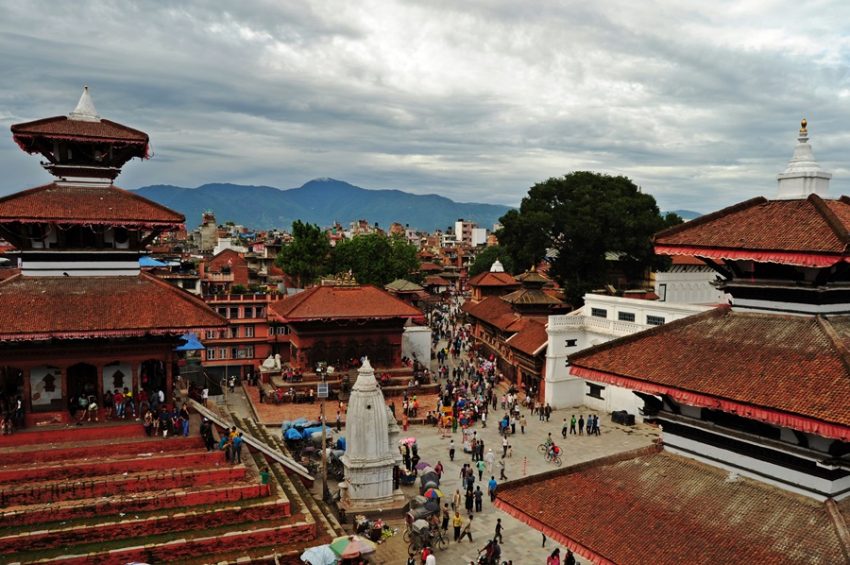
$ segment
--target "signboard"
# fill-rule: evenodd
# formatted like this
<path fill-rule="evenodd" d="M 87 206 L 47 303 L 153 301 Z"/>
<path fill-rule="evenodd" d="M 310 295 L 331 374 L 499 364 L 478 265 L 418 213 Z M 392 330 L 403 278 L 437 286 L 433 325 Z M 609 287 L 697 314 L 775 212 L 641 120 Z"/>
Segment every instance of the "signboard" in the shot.
<path fill-rule="evenodd" d="M 329 392 L 329 387 L 327 383 L 317 383 L 317 397 L 320 399 L 324 399 L 328 398 Z"/>

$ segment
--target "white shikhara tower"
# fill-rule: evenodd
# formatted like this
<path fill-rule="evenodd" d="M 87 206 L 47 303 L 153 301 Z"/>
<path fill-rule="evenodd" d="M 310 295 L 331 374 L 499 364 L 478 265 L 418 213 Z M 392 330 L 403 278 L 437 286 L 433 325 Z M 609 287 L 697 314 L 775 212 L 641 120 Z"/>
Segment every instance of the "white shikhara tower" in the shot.
<path fill-rule="evenodd" d="M 798 142 L 795 147 L 793 155 L 785 170 L 777 176 L 778 184 L 778 190 L 776 198 L 784 200 L 793 199 L 804 199 L 814 193 L 822 198 L 828 198 L 829 184 L 832 174 L 822 170 L 820 166 L 815 159 L 809 139 L 807 128 L 807 119 L 802 119 L 798 137 Z"/>
<path fill-rule="evenodd" d="M 403 503 L 403 495 L 400 490 L 393 490 L 393 470 L 400 456 L 397 445 L 398 426 L 385 403 L 383 394 L 376 381 L 374 370 L 367 357 L 359 369 L 357 379 L 352 389 L 346 415 L 346 453 L 341 457 L 345 470 L 344 486 L 345 490 L 341 503 L 349 511 L 364 511 L 394 507 Z"/>

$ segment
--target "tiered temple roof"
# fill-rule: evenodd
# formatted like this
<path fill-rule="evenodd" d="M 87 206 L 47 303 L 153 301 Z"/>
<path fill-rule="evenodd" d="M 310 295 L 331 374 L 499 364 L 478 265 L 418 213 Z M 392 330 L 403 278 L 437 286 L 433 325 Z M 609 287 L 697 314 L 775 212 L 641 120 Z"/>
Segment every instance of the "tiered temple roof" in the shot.
<path fill-rule="evenodd" d="M 826 317 L 781 315 L 734 312 L 727 306 L 685 318 L 578 352 L 569 358 L 573 375 L 653 394 L 668 395 L 687 404 L 713 408 L 828 437 L 850 440 L 850 407 L 845 400 L 850 397 L 850 316 Z"/>
<path fill-rule="evenodd" d="M 50 223 L 96 225 L 108 225 L 145 228 L 156 227 L 171 229 L 181 227 L 185 220 L 183 215 L 157 203 L 115 186 L 70 186 L 63 184 L 51 183 L 0 198 L 0 223 Z"/>
<path fill-rule="evenodd" d="M 600 564 L 627 564 L 650 563 L 661 565 L 735 563 L 788 563 L 831 564 L 848 562 L 842 543 L 843 528 L 833 521 L 829 504 L 793 494 L 751 479 L 730 476 L 728 472 L 693 460 L 648 448 L 573 466 L 542 477 L 515 480 L 500 486 L 495 506 L 543 532 L 557 542 Z"/>
<path fill-rule="evenodd" d="M 191 330 L 227 326 L 226 320 L 207 307 L 203 301 L 152 276 L 141 274 L 135 277 L 31 277 L 15 276 L 0 282 L 0 341 L 40 341 L 54 339 L 105 338 L 173 334 L 179 335 Z"/>
<path fill-rule="evenodd" d="M 282 322 L 310 321 L 340 319 L 352 320 L 363 319 L 419 318 L 423 316 L 422 312 L 388 293 L 371 285 L 351 285 L 349 286 L 316 286 L 287 298 L 269 307 L 270 315 Z"/>

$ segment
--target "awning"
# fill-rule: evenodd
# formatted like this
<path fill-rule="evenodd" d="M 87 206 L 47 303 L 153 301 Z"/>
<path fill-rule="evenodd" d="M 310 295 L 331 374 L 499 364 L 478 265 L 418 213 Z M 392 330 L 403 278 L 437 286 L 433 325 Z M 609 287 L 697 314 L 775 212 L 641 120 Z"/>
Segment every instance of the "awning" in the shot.
<path fill-rule="evenodd" d="M 204 350 L 205 346 L 202 345 L 197 336 L 193 333 L 188 333 L 181 336 L 181 338 L 187 342 L 182 345 L 175 348 L 175 351 L 189 351 Z"/>
<path fill-rule="evenodd" d="M 167 264 L 148 256 L 140 256 L 139 261 L 140 267 L 146 268 L 159 267 L 166 267 Z"/>

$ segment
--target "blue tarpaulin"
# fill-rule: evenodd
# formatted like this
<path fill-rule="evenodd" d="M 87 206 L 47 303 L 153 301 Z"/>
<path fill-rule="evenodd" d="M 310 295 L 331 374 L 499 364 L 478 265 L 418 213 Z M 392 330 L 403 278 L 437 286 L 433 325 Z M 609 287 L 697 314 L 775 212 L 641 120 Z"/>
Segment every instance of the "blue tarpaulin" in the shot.
<path fill-rule="evenodd" d="M 285 439 L 290 440 L 298 440 L 302 439 L 302 435 L 297 429 L 291 428 L 285 431 L 284 435 Z"/>
<path fill-rule="evenodd" d="M 197 336 L 193 333 L 188 333 L 181 336 L 181 339 L 186 340 L 185 344 L 177 347 L 174 351 L 190 351 L 203 350 L 206 348 L 200 342 Z"/>
<path fill-rule="evenodd" d="M 167 264 L 148 256 L 140 256 L 139 261 L 140 267 L 166 267 Z"/>

